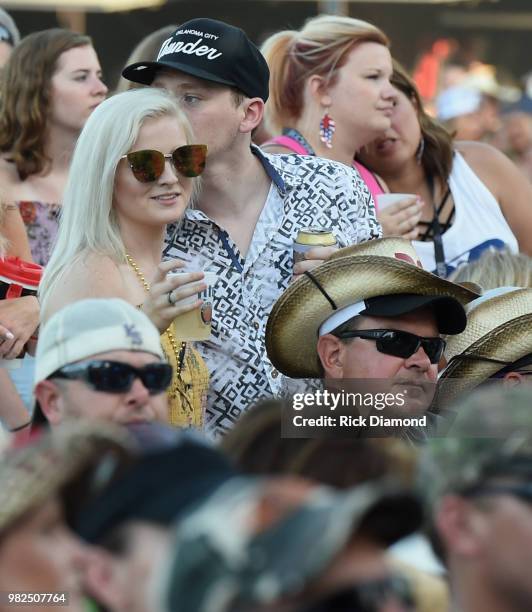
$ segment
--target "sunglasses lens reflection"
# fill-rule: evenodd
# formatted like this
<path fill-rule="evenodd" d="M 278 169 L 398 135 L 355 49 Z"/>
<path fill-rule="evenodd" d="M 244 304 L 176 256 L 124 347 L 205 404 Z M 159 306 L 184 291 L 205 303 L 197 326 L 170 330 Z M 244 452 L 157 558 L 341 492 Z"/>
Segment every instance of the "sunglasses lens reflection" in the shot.
<path fill-rule="evenodd" d="M 176 168 L 183 175 L 190 178 L 199 176 L 204 170 L 206 162 L 207 146 L 205 145 L 187 145 L 177 148 L 172 154 L 173 161 Z"/>
<path fill-rule="evenodd" d="M 161 152 L 154 150 L 143 150 L 130 153 L 127 156 L 128 161 L 135 177 L 139 182 L 145 183 L 154 181 L 161 176 L 164 171 L 165 160 L 163 155 Z"/>
<path fill-rule="evenodd" d="M 377 347 L 379 351 L 396 357 L 407 358 L 411 356 L 417 349 L 419 345 L 416 337 L 408 334 L 403 334 L 399 332 L 392 332 L 377 340 Z"/>
<path fill-rule="evenodd" d="M 394 356 L 406 359 L 413 355 L 422 346 L 431 363 L 438 363 L 440 359 L 445 346 L 444 340 L 437 338 L 419 338 L 418 336 L 404 332 L 395 331 L 377 340 L 377 349 L 381 352 Z"/>

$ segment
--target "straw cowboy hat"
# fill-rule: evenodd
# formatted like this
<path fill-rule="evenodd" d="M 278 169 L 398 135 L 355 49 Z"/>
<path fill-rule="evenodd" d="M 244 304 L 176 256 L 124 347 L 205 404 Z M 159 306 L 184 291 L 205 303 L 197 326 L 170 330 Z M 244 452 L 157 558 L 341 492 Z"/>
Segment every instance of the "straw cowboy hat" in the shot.
<path fill-rule="evenodd" d="M 532 289 L 528 288 L 505 287 L 491 290 L 468 304 L 466 308 L 468 324 L 463 332 L 448 339 L 445 355 L 449 363 L 440 376 L 440 380 L 453 378 L 468 379 L 467 388 L 473 388 L 507 366 L 532 353 Z"/>
<path fill-rule="evenodd" d="M 464 287 L 438 277 L 422 268 L 417 254 L 409 241 L 399 238 L 381 238 L 339 250 L 325 263 L 293 282 L 273 306 L 266 328 L 266 349 L 272 364 L 282 373 L 293 378 L 320 378 L 319 360 L 316 349 L 318 336 L 331 331 L 357 314 L 380 316 L 397 316 L 425 306 L 433 306 L 441 333 L 459 333 L 465 327 L 465 314 L 462 306 L 476 298 L 478 294 Z M 385 300 L 379 296 L 397 296 L 396 300 Z"/>
<path fill-rule="evenodd" d="M 91 466 L 99 465 L 106 468 L 100 471 L 99 485 L 104 485 L 104 473 L 110 478 L 114 470 L 127 460 L 133 448 L 133 442 L 125 430 L 114 425 L 96 422 L 71 421 L 43 433 L 30 444 L 23 447 L 5 448 L 0 456 L 0 534 L 18 518 L 31 509 L 37 507 Z"/>

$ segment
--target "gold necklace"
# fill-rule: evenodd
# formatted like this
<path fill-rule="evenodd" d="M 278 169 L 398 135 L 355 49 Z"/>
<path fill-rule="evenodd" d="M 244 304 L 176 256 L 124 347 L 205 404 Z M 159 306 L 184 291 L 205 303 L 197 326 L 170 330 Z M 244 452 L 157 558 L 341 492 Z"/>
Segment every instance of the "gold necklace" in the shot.
<path fill-rule="evenodd" d="M 179 377 L 182 367 L 182 363 L 186 348 L 186 343 L 182 342 L 179 347 L 174 336 L 169 327 L 164 333 L 166 335 L 174 353 L 176 361 L 176 375 Z M 125 253 L 126 260 L 141 282 L 146 292 L 150 293 L 150 286 L 141 270 L 136 263 L 128 253 Z"/>

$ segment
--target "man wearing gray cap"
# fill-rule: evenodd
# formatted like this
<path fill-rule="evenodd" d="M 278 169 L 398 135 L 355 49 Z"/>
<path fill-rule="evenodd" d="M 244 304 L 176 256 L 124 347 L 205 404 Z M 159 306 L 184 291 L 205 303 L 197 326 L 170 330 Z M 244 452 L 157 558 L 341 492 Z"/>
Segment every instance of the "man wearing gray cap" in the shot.
<path fill-rule="evenodd" d="M 44 417 L 54 426 L 69 417 L 82 417 L 107 420 L 123 424 L 155 421 L 168 422 L 166 391 L 172 376 L 171 366 L 165 362 L 158 331 L 144 313 L 120 299 L 89 299 L 76 302 L 57 312 L 41 329 L 37 349 L 34 394 L 37 401 L 34 422 L 43 422 Z"/>
<path fill-rule="evenodd" d="M 457 416 L 447 436 L 430 440 L 422 457 L 420 483 L 431 508 L 431 534 L 435 551 L 446 565 L 456 601 L 456 608 L 464 612 L 527 612 L 532 610 L 532 584 L 530 580 L 532 559 L 532 391 L 524 386 L 511 389 L 483 390 L 457 406 Z"/>

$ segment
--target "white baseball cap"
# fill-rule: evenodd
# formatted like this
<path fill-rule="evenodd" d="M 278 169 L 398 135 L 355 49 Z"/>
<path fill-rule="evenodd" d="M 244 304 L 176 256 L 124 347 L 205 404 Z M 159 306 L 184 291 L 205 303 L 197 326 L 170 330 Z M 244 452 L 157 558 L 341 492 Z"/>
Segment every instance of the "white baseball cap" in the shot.
<path fill-rule="evenodd" d="M 437 118 L 442 121 L 446 121 L 456 117 L 472 113 L 478 110 L 482 101 L 482 96 L 478 91 L 472 88 L 463 86 L 455 86 L 445 90 L 436 98 Z"/>
<path fill-rule="evenodd" d="M 143 312 L 121 299 L 87 299 L 70 304 L 54 314 L 40 330 L 36 356 L 36 366 L 34 386 L 49 377 L 52 373 L 66 365 L 85 359 L 100 353 L 117 350 L 140 351 L 151 353 L 164 360 L 159 332 L 150 320 Z"/>

